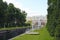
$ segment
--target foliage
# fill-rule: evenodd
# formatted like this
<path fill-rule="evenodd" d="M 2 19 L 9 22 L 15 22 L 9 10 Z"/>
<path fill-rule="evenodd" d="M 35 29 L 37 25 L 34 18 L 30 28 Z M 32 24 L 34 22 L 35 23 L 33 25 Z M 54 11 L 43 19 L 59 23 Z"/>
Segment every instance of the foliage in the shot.
<path fill-rule="evenodd" d="M 49 6 L 48 11 L 48 16 L 47 14 L 48 21 L 47 19 L 48 24 L 47 22 L 47 28 L 51 35 L 54 36 L 55 30 L 57 23 L 56 24 L 57 19 L 55 18 L 57 18 L 56 13 L 57 15 L 57 7 L 56 9 L 57 6 L 56 5 L 52 3 L 52 4 L 53 5 Z"/>
<path fill-rule="evenodd" d="M 47 18 L 48 19 L 47 22 L 47 28 L 50 34 L 50 35 L 55 37 L 55 40 L 59 40 L 60 38 L 60 31 L 59 33 L 60 29 L 60 8 L 59 4 L 60 6 L 60 1 L 58 0 L 48 0 L 48 4 L 49 2 L 48 6 L 49 5 Z M 52 2 L 52 6 L 51 4 Z"/>
<path fill-rule="evenodd" d="M 6 2 L 3 2 L 3 0 L 0 0 L 0 27 L 10 27 L 23 26 L 25 24 L 26 18 L 27 13 L 25 11 L 21 11 L 21 9 L 15 7 L 14 4 L 10 3 L 9 4 L 8 6 Z"/>
<path fill-rule="evenodd" d="M 7 3 L 2 1 L 3 0 L 0 0 L 0 28 L 2 26 L 3 27 L 6 20 L 6 16 L 7 10 Z"/>
<path fill-rule="evenodd" d="M 26 24 L 26 26 L 31 26 L 32 25 L 32 21 L 27 21 Z"/>

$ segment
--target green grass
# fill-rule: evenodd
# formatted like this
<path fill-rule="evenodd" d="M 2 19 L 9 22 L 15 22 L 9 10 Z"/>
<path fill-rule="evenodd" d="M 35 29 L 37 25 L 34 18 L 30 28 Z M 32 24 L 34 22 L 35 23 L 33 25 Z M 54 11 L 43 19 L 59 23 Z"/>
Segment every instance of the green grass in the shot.
<path fill-rule="evenodd" d="M 39 29 L 41 30 L 35 30 L 40 33 L 38 34 L 40 35 L 34 35 L 26 34 L 22 36 L 18 36 L 12 39 L 15 40 L 53 40 L 53 37 L 51 37 L 45 27 L 43 28 Z"/>
<path fill-rule="evenodd" d="M 28 28 L 26 27 L 10 27 L 8 28 L 0 28 L 0 30 L 11 30 L 19 28 Z"/>

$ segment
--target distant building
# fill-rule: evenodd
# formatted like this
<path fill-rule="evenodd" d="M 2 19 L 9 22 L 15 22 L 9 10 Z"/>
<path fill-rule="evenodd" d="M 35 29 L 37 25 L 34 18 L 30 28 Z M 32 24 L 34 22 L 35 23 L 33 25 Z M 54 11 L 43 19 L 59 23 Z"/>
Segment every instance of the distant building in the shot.
<path fill-rule="evenodd" d="M 46 25 L 47 21 L 47 18 L 43 16 L 32 16 L 34 17 L 29 17 L 28 16 L 27 21 L 32 21 L 32 24 L 33 28 L 37 29 L 41 27 L 42 26 Z"/>

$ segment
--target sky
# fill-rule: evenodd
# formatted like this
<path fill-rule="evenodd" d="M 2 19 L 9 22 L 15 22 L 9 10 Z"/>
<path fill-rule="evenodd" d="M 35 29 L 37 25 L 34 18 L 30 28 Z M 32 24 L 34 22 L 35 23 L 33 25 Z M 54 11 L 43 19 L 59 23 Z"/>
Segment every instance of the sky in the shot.
<path fill-rule="evenodd" d="M 15 7 L 20 8 L 22 10 L 26 11 L 27 15 L 27 17 L 38 16 L 43 15 L 41 16 L 46 16 L 47 14 L 47 6 L 48 8 L 47 4 L 47 0 L 2 0 L 5 1 L 9 4 L 9 3 L 13 3 Z"/>

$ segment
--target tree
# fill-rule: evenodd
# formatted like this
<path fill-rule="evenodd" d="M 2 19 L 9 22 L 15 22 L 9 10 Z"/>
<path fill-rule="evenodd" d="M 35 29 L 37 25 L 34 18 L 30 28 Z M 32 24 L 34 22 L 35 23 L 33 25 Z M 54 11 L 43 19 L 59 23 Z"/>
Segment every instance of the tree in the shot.
<path fill-rule="evenodd" d="M 8 7 L 8 23 L 12 26 L 16 25 L 14 26 L 21 26 L 25 24 L 26 18 L 25 20 L 26 16 L 26 12 L 24 11 L 20 12 L 22 11 L 18 8 L 14 7 L 14 6 L 11 2 Z M 13 24 L 14 24 L 14 25 L 13 25 Z"/>
<path fill-rule="evenodd" d="M 4 27 L 5 23 L 5 18 L 7 11 L 7 3 L 2 1 L 3 0 L 0 0 L 0 27 Z"/>
<path fill-rule="evenodd" d="M 56 0 L 50 0 L 48 1 L 49 3 L 48 13 L 47 17 L 48 21 L 47 20 L 48 24 L 47 22 L 47 28 L 51 36 L 54 36 L 55 32 L 55 27 L 56 29 L 57 21 L 56 23 L 57 19 L 56 20 L 57 16 L 57 7 Z"/>
<path fill-rule="evenodd" d="M 0 0 L 0 27 L 11 27 L 15 26 L 13 27 L 17 26 L 21 26 L 25 25 L 26 17 L 27 13 L 25 11 L 21 11 L 21 9 L 17 8 L 11 3 L 10 2 L 8 6 L 7 3 L 2 1 L 3 0 Z"/>
<path fill-rule="evenodd" d="M 14 17 L 15 15 L 15 8 L 13 4 L 11 2 L 8 6 L 7 11 L 8 9 L 7 21 L 8 27 L 10 25 L 11 27 L 15 19 Z"/>
<path fill-rule="evenodd" d="M 52 36 L 56 38 L 53 40 L 60 40 L 60 0 L 48 0 L 49 4 L 47 5 L 49 5 L 47 18 L 48 18 L 47 24 L 47 28 L 49 32 L 51 35 Z M 52 6 L 51 4 L 52 2 Z"/>

